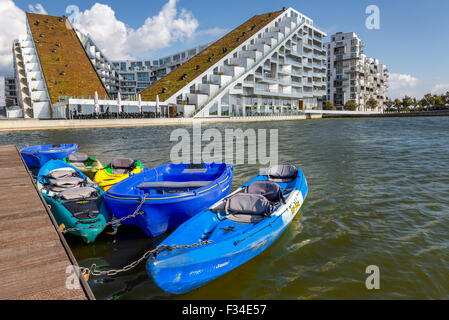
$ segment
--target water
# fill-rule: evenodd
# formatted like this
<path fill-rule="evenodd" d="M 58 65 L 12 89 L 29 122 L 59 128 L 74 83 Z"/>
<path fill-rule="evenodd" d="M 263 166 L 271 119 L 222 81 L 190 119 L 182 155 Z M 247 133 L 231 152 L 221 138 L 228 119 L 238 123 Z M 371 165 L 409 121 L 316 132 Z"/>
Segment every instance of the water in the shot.
<path fill-rule="evenodd" d="M 309 194 L 300 213 L 279 240 L 261 255 L 215 281 L 192 292 L 179 296 L 170 295 L 160 290 L 148 277 L 143 264 L 130 273 L 110 278 L 91 279 L 89 283 L 97 299 L 380 299 L 410 299 L 449 298 L 449 280 L 446 276 L 449 260 L 449 117 L 435 118 L 412 118 L 317 120 L 259 123 L 203 125 L 203 129 L 214 127 L 222 131 L 226 128 L 279 128 L 279 163 L 292 163 L 302 168 L 309 182 Z M 21 146 L 48 143 L 79 143 L 80 150 L 98 157 L 105 165 L 112 157 L 120 155 L 140 159 L 148 167 L 167 163 L 173 143 L 168 140 L 174 126 L 162 127 L 41 131 L 34 132 L 0 133 L 0 144 L 17 144 Z M 80 265 L 89 266 L 93 263 L 118 268 L 140 257 L 149 247 L 154 246 L 165 238 L 148 239 L 139 229 L 121 226 L 117 236 L 102 234 L 93 245 L 85 245 L 77 238 L 67 238 Z M 257 165 L 237 165 L 232 186 L 237 187 L 259 172 Z M 365 286 L 365 270 L 368 265 L 377 265 L 380 269 L 380 290 L 367 290 Z"/>

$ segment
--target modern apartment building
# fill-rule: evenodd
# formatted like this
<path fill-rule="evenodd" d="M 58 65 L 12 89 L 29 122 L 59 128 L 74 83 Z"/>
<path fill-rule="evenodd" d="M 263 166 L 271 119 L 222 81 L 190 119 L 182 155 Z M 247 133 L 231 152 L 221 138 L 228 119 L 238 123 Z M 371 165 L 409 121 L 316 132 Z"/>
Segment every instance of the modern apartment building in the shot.
<path fill-rule="evenodd" d="M 102 82 L 110 97 L 117 97 L 117 94 L 120 90 L 120 82 L 119 73 L 115 69 L 113 65 L 102 52 L 100 48 L 96 44 L 94 40 L 89 34 L 85 34 L 78 30 L 75 31 L 82 44 L 90 60 Z"/>
<path fill-rule="evenodd" d="M 153 112 L 158 115 L 164 109 L 166 114 L 201 117 L 298 114 L 306 110 L 321 108 L 319 101 L 326 93 L 326 49 L 323 44 L 325 33 L 314 25 L 313 20 L 292 8 L 256 15 L 214 43 L 201 46 L 160 59 L 136 61 L 119 61 L 109 62 L 91 37 L 74 30 L 67 18 L 27 13 L 27 35 L 15 41 L 13 47 L 19 105 L 23 106 L 25 117 L 46 118 L 63 118 L 68 116 L 67 110 L 80 114 L 116 110 L 122 112 Z M 118 92 L 122 93 L 123 99 L 115 99 Z"/>
<path fill-rule="evenodd" d="M 122 97 L 133 96 L 141 92 L 152 84 L 159 80 L 208 47 L 210 44 L 200 45 L 200 46 L 168 56 L 163 58 L 151 60 L 138 60 L 116 61 L 113 62 L 113 68 L 118 72 L 120 81 L 119 86 Z"/>
<path fill-rule="evenodd" d="M 246 116 L 251 115 L 295 114 L 307 109 L 319 109 L 318 101 L 326 92 L 326 51 L 323 45 L 323 40 L 326 34 L 315 26 L 312 19 L 291 8 L 283 10 L 255 16 L 241 25 L 169 74 L 142 92 L 142 99 L 148 101 L 160 100 L 162 105 L 175 105 L 179 108 L 183 106 L 194 106 L 194 117 Z"/>
<path fill-rule="evenodd" d="M 6 107 L 19 105 L 18 104 L 17 91 L 16 81 L 14 77 L 6 77 L 4 78 L 5 92 L 5 105 Z"/>
<path fill-rule="evenodd" d="M 325 44 L 327 51 L 327 93 L 324 100 L 332 102 L 338 110 L 342 110 L 348 101 L 353 101 L 357 106 L 357 111 L 382 111 L 382 107 L 386 100 L 386 92 L 388 88 L 388 71 L 386 66 L 380 63 L 378 59 L 368 57 L 364 52 L 364 45 L 356 33 L 352 32 L 346 33 L 339 32 L 331 36 L 331 41 Z M 366 102 L 371 99 L 377 100 L 377 107 L 374 109 L 370 109 Z"/>

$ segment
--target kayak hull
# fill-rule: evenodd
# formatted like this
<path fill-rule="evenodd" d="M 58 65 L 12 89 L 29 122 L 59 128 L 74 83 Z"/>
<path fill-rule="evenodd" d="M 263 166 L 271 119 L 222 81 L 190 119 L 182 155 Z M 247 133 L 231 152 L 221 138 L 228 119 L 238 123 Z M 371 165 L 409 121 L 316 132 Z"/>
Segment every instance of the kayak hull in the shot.
<path fill-rule="evenodd" d="M 46 202 L 50 207 L 50 209 L 58 225 L 64 225 L 65 228 L 81 228 L 90 227 L 87 229 L 67 232 L 70 234 L 81 237 L 85 243 L 93 243 L 97 237 L 106 227 L 104 224 L 111 220 L 111 215 L 107 207 L 104 202 L 104 193 L 100 188 L 96 187 L 99 193 L 99 196 L 96 200 L 96 207 L 99 208 L 99 213 L 96 217 L 89 219 L 76 219 L 73 215 L 64 205 L 65 201 L 55 199 L 44 191 L 44 177 L 53 170 L 67 167 L 75 169 L 77 171 L 80 178 L 87 178 L 88 183 L 93 185 L 93 182 L 89 179 L 78 169 L 60 160 L 50 160 L 40 169 L 37 181 L 37 186 Z"/>
<path fill-rule="evenodd" d="M 258 255 L 272 245 L 282 234 L 289 225 L 299 210 L 308 192 L 308 187 L 304 175 L 300 171 L 300 180 L 295 189 L 291 192 L 286 200 L 286 204 L 282 205 L 272 216 L 256 224 L 247 223 L 239 226 L 232 221 L 218 219 L 215 213 L 208 210 L 202 212 L 183 224 L 164 240 L 161 245 L 180 245 L 198 243 L 207 239 L 213 242 L 199 247 L 188 249 L 176 249 L 159 253 L 155 259 L 149 258 L 146 265 L 147 272 L 157 285 L 166 292 L 180 294 L 193 290 L 221 276 L 238 267 Z M 223 238 L 205 237 L 209 233 L 216 234 L 221 233 Z M 236 230 L 229 230 L 231 226 Z"/>
<path fill-rule="evenodd" d="M 21 153 L 22 157 L 27 165 L 30 169 L 35 168 L 40 168 L 44 165 L 51 160 L 61 160 L 65 158 L 72 153 L 77 151 L 79 145 L 75 144 L 62 144 L 60 145 L 39 145 L 35 146 L 25 147 L 21 149 Z"/>
<path fill-rule="evenodd" d="M 152 169 L 147 169 L 143 172 L 137 175 L 131 177 L 125 181 L 116 185 L 105 194 L 105 200 L 111 212 L 118 218 L 122 218 L 134 213 L 145 196 L 145 199 L 140 210 L 146 214 L 121 221 L 126 225 L 132 225 L 140 227 L 149 237 L 154 237 L 176 228 L 181 224 L 228 194 L 232 183 L 233 169 L 232 165 L 223 164 L 223 170 L 219 177 L 204 187 L 191 191 L 180 193 L 163 195 L 141 192 L 138 196 L 136 193 L 126 192 L 122 190 L 134 190 L 135 186 L 147 180 L 156 180 L 150 175 L 157 171 L 161 172 L 166 170 L 167 166 L 177 166 L 175 165 L 168 165 L 162 166 Z"/>

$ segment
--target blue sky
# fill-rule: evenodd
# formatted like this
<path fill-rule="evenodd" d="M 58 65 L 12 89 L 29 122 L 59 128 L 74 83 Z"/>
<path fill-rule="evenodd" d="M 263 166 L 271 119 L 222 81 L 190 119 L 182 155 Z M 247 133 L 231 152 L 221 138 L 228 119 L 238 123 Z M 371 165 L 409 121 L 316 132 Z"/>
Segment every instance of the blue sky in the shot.
<path fill-rule="evenodd" d="M 179 11 L 184 7 L 198 24 L 193 35 L 172 41 L 165 45 L 161 45 L 155 50 L 148 50 L 133 56 L 147 58 L 165 55 L 203 43 L 215 40 L 227 30 L 234 28 L 255 14 L 278 10 L 283 6 L 292 7 L 313 19 L 316 24 L 330 34 L 340 31 L 344 32 L 355 31 L 364 42 L 366 55 L 380 59 L 381 63 L 386 64 L 392 74 L 390 96 L 400 96 L 406 94 L 419 96 L 432 90 L 436 91 L 449 90 L 449 44 L 447 32 L 449 31 L 449 0 L 430 0 L 426 1 L 408 0 L 343 0 L 339 1 L 331 0 L 300 1 L 296 0 L 281 1 L 265 0 L 236 0 L 216 1 L 194 0 L 178 0 L 175 7 Z M 114 11 L 117 20 L 136 30 L 145 24 L 146 18 L 156 16 L 169 0 L 131 1 L 82 1 L 64 0 L 56 1 L 39 0 L 32 2 L 25 0 L 14 0 L 15 5 L 25 11 L 29 11 L 29 5 L 41 4 L 50 15 L 63 15 L 68 5 L 76 4 L 82 12 L 90 9 L 97 2 L 107 5 Z M 368 5 L 377 5 L 380 9 L 380 30 L 368 30 L 365 26 L 365 10 Z"/>

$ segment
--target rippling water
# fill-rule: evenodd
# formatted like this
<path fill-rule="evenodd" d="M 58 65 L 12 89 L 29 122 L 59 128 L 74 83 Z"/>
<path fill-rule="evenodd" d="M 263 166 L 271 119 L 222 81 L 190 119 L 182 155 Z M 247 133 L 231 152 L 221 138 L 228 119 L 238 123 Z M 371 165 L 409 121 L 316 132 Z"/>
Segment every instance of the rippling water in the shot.
<path fill-rule="evenodd" d="M 302 168 L 309 182 L 309 194 L 300 213 L 278 241 L 258 257 L 211 283 L 185 295 L 175 296 L 163 292 L 148 278 L 143 264 L 131 272 L 110 278 L 90 279 L 89 283 L 97 299 L 266 299 L 404 299 L 449 298 L 449 280 L 446 275 L 449 265 L 449 117 L 436 118 L 407 118 L 287 121 L 281 122 L 203 125 L 203 129 L 214 127 L 223 132 L 225 128 L 279 129 L 279 163 L 293 163 Z M 169 162 L 169 154 L 173 143 L 168 140 L 173 127 L 162 127 L 68 130 L 8 133 L 0 133 L 0 144 L 16 144 L 20 146 L 51 143 L 78 143 L 82 151 L 97 157 L 105 164 L 115 156 L 127 156 L 142 160 L 145 166 L 150 167 Z M 72 249 L 80 264 L 87 267 L 94 263 L 112 268 L 119 268 L 141 256 L 146 250 L 160 242 L 164 237 L 149 240 L 139 229 L 121 226 L 116 236 L 101 235 L 93 245 L 85 245 L 77 238 L 67 237 Z M 233 186 L 237 187 L 258 173 L 258 165 L 236 165 Z M 380 290 L 367 290 L 365 286 L 365 267 L 376 264 L 380 269 Z"/>

